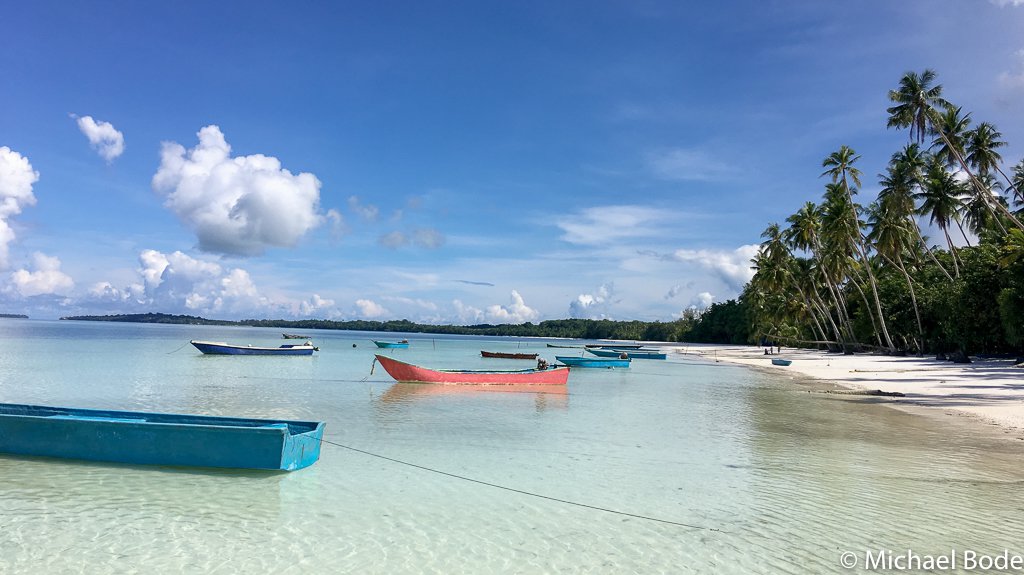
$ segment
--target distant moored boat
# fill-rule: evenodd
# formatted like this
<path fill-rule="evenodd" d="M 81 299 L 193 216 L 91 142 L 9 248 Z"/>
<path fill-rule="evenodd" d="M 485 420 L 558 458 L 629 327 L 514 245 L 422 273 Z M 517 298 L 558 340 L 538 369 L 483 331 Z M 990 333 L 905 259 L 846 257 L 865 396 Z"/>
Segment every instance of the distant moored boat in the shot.
<path fill-rule="evenodd" d="M 411 383 L 462 384 L 510 385 L 515 384 L 548 385 L 566 385 L 570 369 L 563 367 L 559 368 L 515 370 L 509 371 L 479 370 L 434 370 L 399 361 L 382 355 L 376 355 L 376 360 L 396 381 Z"/>
<path fill-rule="evenodd" d="M 376 340 L 370 340 L 379 348 L 408 348 L 409 344 L 408 340 L 404 340 L 397 342 L 380 341 Z"/>
<path fill-rule="evenodd" d="M 570 367 L 597 368 L 629 367 L 631 362 L 628 358 L 624 359 L 614 358 L 600 358 L 565 356 L 556 356 L 555 359 L 559 362 Z"/>
<path fill-rule="evenodd" d="M 319 349 L 309 341 L 302 344 L 287 344 L 276 347 L 267 347 L 229 344 L 224 342 L 213 342 L 193 340 L 189 342 L 204 354 L 213 355 L 311 355 Z"/>
<path fill-rule="evenodd" d="M 539 354 L 519 353 L 493 352 L 487 351 L 481 351 L 481 356 L 485 358 L 499 358 L 508 359 L 531 360 L 535 360 Z"/>
<path fill-rule="evenodd" d="M 631 359 L 659 359 L 663 360 L 667 358 L 667 354 L 661 352 L 657 350 L 629 349 L 608 349 L 586 348 L 589 353 L 602 357 L 607 357 L 618 358 L 624 355 Z"/>

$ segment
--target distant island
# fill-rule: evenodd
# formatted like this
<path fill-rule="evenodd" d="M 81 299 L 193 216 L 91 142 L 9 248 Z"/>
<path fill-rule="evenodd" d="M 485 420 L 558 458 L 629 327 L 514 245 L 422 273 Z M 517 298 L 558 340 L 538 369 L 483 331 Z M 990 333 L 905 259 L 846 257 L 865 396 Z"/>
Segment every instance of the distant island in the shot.
<path fill-rule="evenodd" d="M 156 313 L 93 316 L 67 316 L 60 320 L 235 326 L 267 327 L 293 330 L 312 329 L 469 335 L 634 340 L 675 342 L 680 341 L 705 341 L 707 336 L 722 334 L 704 333 L 709 323 L 702 322 L 698 314 L 684 314 L 683 318 L 670 322 L 656 322 L 577 319 L 546 320 L 535 324 L 531 322 L 520 324 L 432 325 L 415 323 L 407 320 L 377 321 L 360 320 L 338 321 L 313 319 L 299 320 L 266 320 L 248 319 L 239 321 L 213 320 L 195 316 Z M 722 314 L 734 315 L 731 305 L 717 304 L 708 310 L 712 316 L 721 319 Z M 746 340 L 746 330 L 741 328 L 741 339 Z M 728 302 L 734 307 L 736 302 Z"/>
<path fill-rule="evenodd" d="M 29 316 L 21 314 L 0 314 L 0 318 L 15 319 L 28 319 Z"/>

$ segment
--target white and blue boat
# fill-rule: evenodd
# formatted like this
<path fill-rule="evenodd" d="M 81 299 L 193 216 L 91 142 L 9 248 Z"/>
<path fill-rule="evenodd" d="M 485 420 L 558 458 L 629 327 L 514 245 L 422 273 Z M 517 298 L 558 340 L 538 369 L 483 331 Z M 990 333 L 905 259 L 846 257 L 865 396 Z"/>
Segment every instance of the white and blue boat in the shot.
<path fill-rule="evenodd" d="M 562 364 L 571 367 L 596 368 L 614 368 L 618 367 L 629 368 L 631 361 L 630 359 L 610 358 L 600 358 L 568 356 L 556 356 L 555 359 Z"/>
<path fill-rule="evenodd" d="M 607 349 L 587 348 L 586 351 L 600 357 L 606 357 L 619 358 L 624 355 L 631 359 L 659 359 L 663 360 L 667 358 L 667 354 L 654 349 L 649 350 L 639 349 Z"/>
<path fill-rule="evenodd" d="M 379 348 L 402 348 L 400 349 L 408 348 L 410 344 L 409 344 L 408 340 L 403 340 L 396 342 L 387 341 L 371 340 Z"/>
<path fill-rule="evenodd" d="M 301 344 L 285 344 L 278 347 L 267 347 L 229 344 L 224 342 L 216 342 L 192 340 L 191 344 L 204 354 L 215 355 L 311 355 L 320 349 L 312 345 L 311 340 Z"/>
<path fill-rule="evenodd" d="M 321 422 L 238 418 L 194 415 L 97 410 L 0 403 L 0 453 L 148 465 L 258 469 L 290 471 L 310 466 L 319 459 L 322 436 L 325 424 Z"/>

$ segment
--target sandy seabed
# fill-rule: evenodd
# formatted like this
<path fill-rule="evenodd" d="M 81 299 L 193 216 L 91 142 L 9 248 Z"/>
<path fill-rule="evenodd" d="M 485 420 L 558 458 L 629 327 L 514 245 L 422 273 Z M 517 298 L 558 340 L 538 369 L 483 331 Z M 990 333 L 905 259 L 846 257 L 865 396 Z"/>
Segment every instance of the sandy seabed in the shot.
<path fill-rule="evenodd" d="M 1010 359 L 987 359 L 971 358 L 970 364 L 958 364 L 929 357 L 906 357 L 865 354 L 844 355 L 839 353 L 781 347 L 781 352 L 773 347 L 774 355 L 765 355 L 765 347 L 698 344 L 679 344 L 669 350 L 674 354 L 698 355 L 706 360 L 744 365 L 817 380 L 824 384 L 834 384 L 834 390 L 826 388 L 817 391 L 879 391 L 901 393 L 902 397 L 879 397 L 893 406 L 928 415 L 968 416 L 986 424 L 998 426 L 1002 432 L 1024 439 L 1024 364 L 1016 365 Z M 770 361 L 774 358 L 792 360 L 790 366 L 776 366 Z"/>

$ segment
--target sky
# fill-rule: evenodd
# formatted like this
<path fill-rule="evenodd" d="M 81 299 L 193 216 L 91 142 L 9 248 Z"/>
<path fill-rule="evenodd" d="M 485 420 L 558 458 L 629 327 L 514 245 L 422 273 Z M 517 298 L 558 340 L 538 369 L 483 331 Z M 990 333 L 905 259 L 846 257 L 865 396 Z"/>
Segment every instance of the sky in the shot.
<path fill-rule="evenodd" d="M 47 319 L 72 315 L 159 312 L 223 319 L 399 319 L 438 324 L 521 323 L 573 317 L 672 322 L 686 310 L 737 297 L 748 278 L 762 230 L 823 195 L 822 159 L 845 144 L 859 153 L 864 204 L 878 193 L 877 175 L 909 136 L 886 126 L 888 95 L 905 72 L 935 69 L 947 99 L 1002 131 L 1006 166 L 1024 158 L 1024 0 L 789 1 L 383 2 L 42 2 L 6 3 L 0 18 L 0 312 Z"/>

